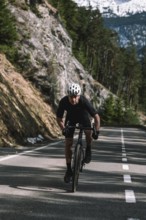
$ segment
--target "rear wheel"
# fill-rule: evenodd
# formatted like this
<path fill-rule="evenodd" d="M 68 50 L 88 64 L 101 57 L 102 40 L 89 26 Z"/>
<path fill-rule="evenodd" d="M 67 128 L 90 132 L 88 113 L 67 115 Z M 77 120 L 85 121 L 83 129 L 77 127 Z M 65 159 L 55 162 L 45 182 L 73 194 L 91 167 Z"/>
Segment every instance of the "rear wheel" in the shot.
<path fill-rule="evenodd" d="M 81 164 L 81 146 L 78 144 L 75 149 L 74 156 L 73 172 L 72 185 L 72 192 L 75 192 L 77 188 L 78 184 L 78 181 L 79 175 Z"/>

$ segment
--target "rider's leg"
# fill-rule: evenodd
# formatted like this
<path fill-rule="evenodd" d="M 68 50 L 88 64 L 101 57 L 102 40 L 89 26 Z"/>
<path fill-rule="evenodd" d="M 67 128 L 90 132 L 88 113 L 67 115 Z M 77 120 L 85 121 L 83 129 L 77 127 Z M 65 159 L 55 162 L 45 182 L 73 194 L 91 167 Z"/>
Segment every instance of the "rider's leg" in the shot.
<path fill-rule="evenodd" d="M 64 181 L 67 183 L 70 182 L 70 178 L 72 177 L 72 170 L 71 166 L 72 154 L 72 150 L 73 138 L 66 138 L 65 141 L 65 154 L 67 169 L 64 177 Z"/>
<path fill-rule="evenodd" d="M 91 149 L 92 138 L 92 134 L 90 130 L 85 130 L 86 141 L 87 147 L 87 148 L 90 147 Z"/>
<path fill-rule="evenodd" d="M 86 130 L 88 131 L 85 131 L 86 141 L 86 146 L 87 144 L 86 148 L 85 161 L 85 163 L 89 163 L 91 160 L 91 148 L 92 138 L 92 134 L 90 130 Z"/>
<path fill-rule="evenodd" d="M 65 152 L 66 164 L 71 164 L 72 154 L 72 148 L 73 142 L 73 138 L 65 138 Z"/>

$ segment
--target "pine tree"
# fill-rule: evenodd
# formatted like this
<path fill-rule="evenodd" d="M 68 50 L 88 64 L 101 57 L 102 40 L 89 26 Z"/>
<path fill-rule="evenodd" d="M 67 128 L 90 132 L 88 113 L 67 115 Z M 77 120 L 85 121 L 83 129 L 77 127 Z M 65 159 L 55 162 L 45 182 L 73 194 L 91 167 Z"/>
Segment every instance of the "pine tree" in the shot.
<path fill-rule="evenodd" d="M 113 120 L 115 123 L 116 124 L 121 125 L 119 124 L 124 124 L 124 114 L 125 112 L 124 111 L 125 107 L 124 109 L 124 104 L 123 100 L 119 99 L 121 98 L 116 98 L 118 99 L 115 99 L 114 108 L 114 115 Z"/>
<path fill-rule="evenodd" d="M 12 46 L 16 39 L 17 39 L 17 35 L 15 26 L 14 19 L 10 12 L 7 8 L 7 6 L 5 0 L 1 0 L 0 3 L 0 43 L 1 47 L 3 45 L 8 46 Z"/>
<path fill-rule="evenodd" d="M 114 109 L 114 105 L 115 105 L 113 96 L 111 94 L 105 101 L 103 104 L 102 108 L 101 106 L 102 110 L 101 117 L 103 125 L 104 124 L 109 125 L 113 123 L 114 113 L 115 115 Z"/>
<path fill-rule="evenodd" d="M 17 59 L 17 50 L 14 46 L 15 41 L 19 38 L 18 37 L 15 25 L 15 20 L 13 16 L 11 14 L 7 7 L 6 1 L 5 0 L 1 0 L 0 3 L 0 53 L 4 53 L 11 62 L 14 63 Z"/>
<path fill-rule="evenodd" d="M 142 84 L 139 92 L 139 96 L 141 108 L 145 113 L 146 115 L 146 48 L 144 48 L 143 51 L 142 66 Z"/>
<path fill-rule="evenodd" d="M 125 52 L 125 66 L 124 73 L 123 90 L 123 97 L 126 101 L 126 105 L 127 104 L 131 106 L 133 105 L 136 109 L 137 109 L 139 101 L 139 91 L 141 84 L 141 68 L 140 63 L 137 58 L 136 56 L 136 52 L 134 46 L 127 48 Z"/>

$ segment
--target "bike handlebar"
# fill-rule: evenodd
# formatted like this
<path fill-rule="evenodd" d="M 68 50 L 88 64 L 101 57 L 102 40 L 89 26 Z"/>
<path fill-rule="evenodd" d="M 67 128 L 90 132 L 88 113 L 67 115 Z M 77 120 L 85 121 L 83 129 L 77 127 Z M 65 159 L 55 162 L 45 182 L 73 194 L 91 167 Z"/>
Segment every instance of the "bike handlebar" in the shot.
<path fill-rule="evenodd" d="M 68 125 L 67 123 L 66 128 L 70 128 L 68 129 L 72 128 L 82 130 L 91 130 L 95 131 L 96 129 L 95 130 L 95 125 L 93 122 L 92 127 L 85 127 L 80 124 L 72 126 L 73 125 Z"/>
<path fill-rule="evenodd" d="M 92 127 L 84 127 L 84 126 L 80 124 L 72 126 L 73 125 L 69 125 L 69 123 L 67 123 L 65 129 L 63 131 L 63 135 L 66 136 L 66 135 L 68 131 L 68 130 L 74 128 L 72 129 L 76 129 L 80 130 L 80 132 L 87 130 L 92 130 L 93 131 L 92 135 L 93 139 L 96 139 L 94 140 L 98 139 L 99 131 L 96 131 L 96 128 L 94 123 L 93 122 Z"/>

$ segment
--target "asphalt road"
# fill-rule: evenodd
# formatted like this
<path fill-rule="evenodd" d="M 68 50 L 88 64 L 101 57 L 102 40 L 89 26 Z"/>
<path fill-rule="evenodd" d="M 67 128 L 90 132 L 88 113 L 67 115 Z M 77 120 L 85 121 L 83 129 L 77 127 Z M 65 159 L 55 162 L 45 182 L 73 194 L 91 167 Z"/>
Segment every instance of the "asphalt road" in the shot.
<path fill-rule="evenodd" d="M 64 184 L 63 179 L 65 171 L 64 146 L 64 141 L 59 140 L 37 148 L 31 147 L 19 148 L 21 149 L 3 148 L 0 149 L 0 220 L 89 220 L 146 220 L 146 131 L 134 128 L 121 128 L 103 127 L 101 130 L 99 140 L 93 142 L 92 157 L 92 162 L 85 166 L 83 173 L 80 174 L 78 191 L 75 193 L 71 193 L 71 184 Z"/>

